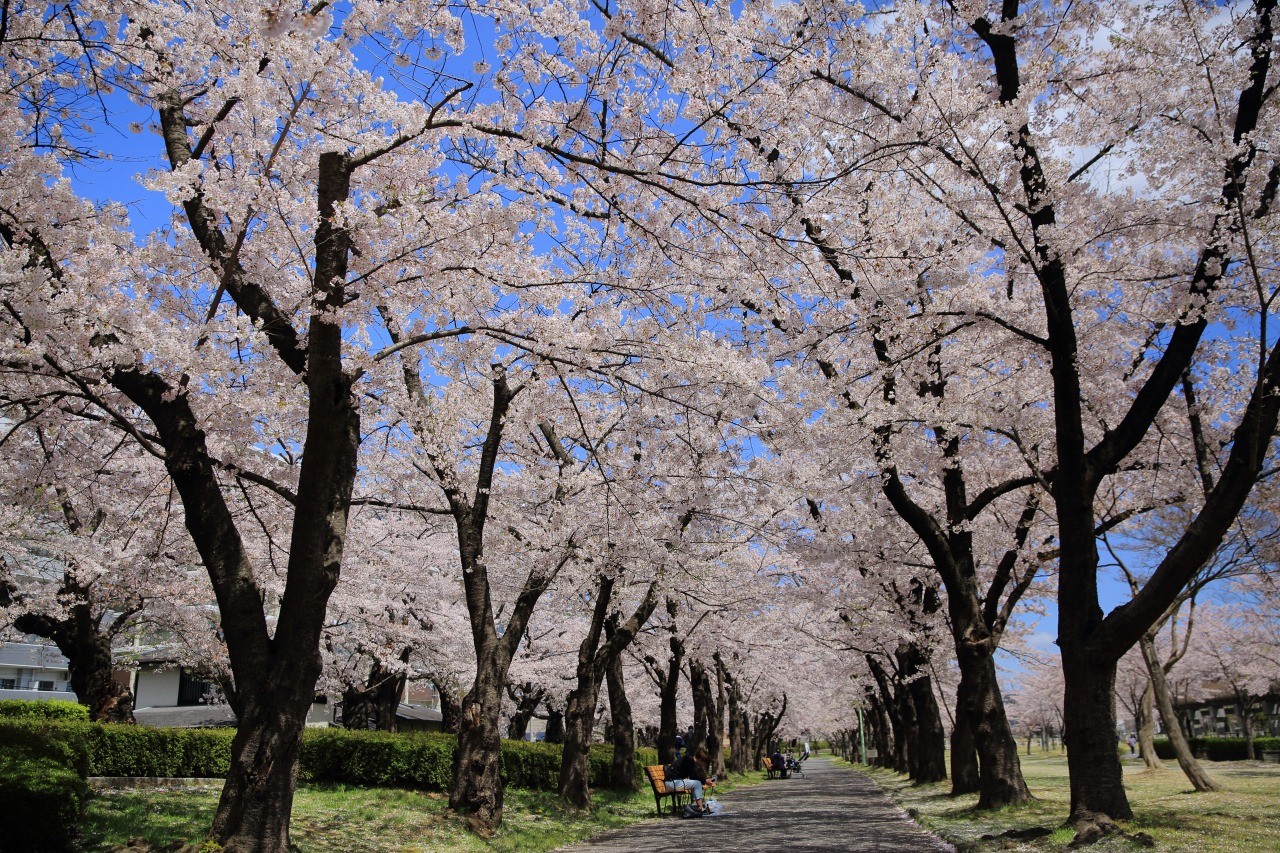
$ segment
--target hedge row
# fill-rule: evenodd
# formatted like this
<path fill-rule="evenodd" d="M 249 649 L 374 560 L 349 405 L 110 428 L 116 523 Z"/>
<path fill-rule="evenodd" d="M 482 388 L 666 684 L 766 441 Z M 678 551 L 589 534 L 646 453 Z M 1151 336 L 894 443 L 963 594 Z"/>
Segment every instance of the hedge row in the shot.
<path fill-rule="evenodd" d="M 1245 760 L 1249 758 L 1247 754 L 1247 740 L 1242 737 L 1193 737 L 1188 740 L 1194 756 L 1201 756 L 1210 761 L 1222 761 Z M 1260 758 L 1263 751 L 1280 751 L 1280 737 L 1256 737 L 1254 741 L 1256 753 Z M 1155 747 L 1158 758 L 1172 761 L 1175 757 L 1172 746 L 1167 738 L 1156 738 Z"/>
<path fill-rule="evenodd" d="M 61 739 L 57 732 L 41 730 L 32 726 L 9 726 L 0 727 L 0 849 L 14 853 L 70 850 L 88 797 L 88 787 L 85 779 L 88 757 L 82 746 Z"/>
<path fill-rule="evenodd" d="M 221 778 L 227 774 L 233 729 L 167 729 L 115 724 L 66 723 L 0 719 L 0 730 L 49 733 L 83 756 L 90 776 L 196 777 Z M 332 729 L 308 729 L 304 735 L 299 767 L 300 779 L 368 786 L 391 786 L 443 791 L 451 789 L 456 742 L 454 735 L 422 733 L 398 734 Z M 557 787 L 561 758 L 560 745 L 503 740 L 500 756 L 500 772 L 506 786 L 553 791 Z M 612 757 L 611 746 L 594 745 L 589 758 L 591 784 L 602 785 L 607 781 Z M 636 757 L 637 777 L 645 764 L 657 764 L 656 751 L 638 747 Z"/>
<path fill-rule="evenodd" d="M 11 699 L 9 700 L 0 700 L 0 719 L 31 719 L 77 721 L 87 722 L 89 718 L 87 706 L 65 700 L 29 700 Z"/>

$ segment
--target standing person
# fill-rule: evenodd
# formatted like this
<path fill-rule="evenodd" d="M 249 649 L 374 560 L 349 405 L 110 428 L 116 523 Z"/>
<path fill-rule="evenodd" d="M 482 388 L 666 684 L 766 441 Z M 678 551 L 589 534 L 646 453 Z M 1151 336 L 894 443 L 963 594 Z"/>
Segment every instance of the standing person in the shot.
<path fill-rule="evenodd" d="M 701 817 L 708 812 L 704 800 L 704 786 L 714 785 L 714 778 L 709 782 L 707 776 L 707 770 L 709 759 L 709 751 L 703 746 L 699 746 L 695 752 L 686 754 L 675 763 L 674 779 L 668 781 L 668 786 L 674 789 L 691 791 L 693 803 L 685 808 L 685 817 Z"/>
<path fill-rule="evenodd" d="M 1137 743 L 1137 739 L 1135 735 L 1130 733 L 1127 740 L 1130 751 L 1130 756 L 1132 757 L 1136 755 L 1135 748 Z"/>

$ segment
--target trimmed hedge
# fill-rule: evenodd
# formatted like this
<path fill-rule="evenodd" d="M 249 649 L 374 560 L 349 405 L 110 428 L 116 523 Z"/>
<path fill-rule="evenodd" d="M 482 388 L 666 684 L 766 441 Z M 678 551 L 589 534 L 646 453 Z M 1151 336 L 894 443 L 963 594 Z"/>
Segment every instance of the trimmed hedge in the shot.
<path fill-rule="evenodd" d="M 69 850 L 73 848 L 74 839 L 89 793 L 84 774 L 87 756 L 73 744 L 63 740 L 55 733 L 28 726 L 7 726 L 0 730 L 0 849 L 14 853 Z"/>
<path fill-rule="evenodd" d="M 0 720 L 0 734 L 7 730 L 42 731 L 74 750 L 89 776 L 192 777 L 225 778 L 229 765 L 233 729 L 165 729 L 122 724 L 65 723 L 24 720 Z M 456 736 L 436 733 L 391 733 L 330 728 L 305 730 L 301 749 L 299 775 L 302 780 L 369 786 L 388 786 L 448 792 L 452 786 Z M 506 786 L 539 790 L 556 790 L 562 753 L 561 745 L 503 740 L 499 759 L 501 775 Z M 608 781 L 613 747 L 596 743 L 589 752 L 590 783 L 601 787 Z M 642 781 L 642 766 L 658 763 L 655 750 L 637 747 L 635 762 L 638 781 Z"/>
<path fill-rule="evenodd" d="M 1242 737 L 1193 737 L 1188 741 L 1194 756 L 1202 756 L 1211 761 L 1224 761 L 1247 760 L 1247 740 Z M 1280 737 L 1256 737 L 1254 741 L 1256 753 L 1260 758 L 1262 751 L 1280 751 Z M 1155 738 L 1156 755 L 1163 760 L 1173 760 L 1175 756 L 1172 746 L 1167 738 Z"/>
<path fill-rule="evenodd" d="M 65 700 L 0 700 L 0 719 L 33 719 L 87 722 L 89 720 L 88 707 L 77 703 Z"/>

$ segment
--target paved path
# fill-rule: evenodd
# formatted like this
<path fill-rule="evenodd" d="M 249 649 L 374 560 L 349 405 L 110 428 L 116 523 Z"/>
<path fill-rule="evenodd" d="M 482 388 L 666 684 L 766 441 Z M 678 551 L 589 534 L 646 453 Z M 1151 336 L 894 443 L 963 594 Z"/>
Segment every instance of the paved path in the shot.
<path fill-rule="evenodd" d="M 700 819 L 662 818 L 601 835 L 590 841 L 563 849 L 572 853 L 619 853 L 642 850 L 671 851 L 786 851 L 790 853 L 818 853 L 822 851 L 950 851 L 951 847 L 919 827 L 864 775 L 815 756 L 806 762 L 806 778 L 772 780 L 730 793 L 721 800 L 724 813 Z"/>

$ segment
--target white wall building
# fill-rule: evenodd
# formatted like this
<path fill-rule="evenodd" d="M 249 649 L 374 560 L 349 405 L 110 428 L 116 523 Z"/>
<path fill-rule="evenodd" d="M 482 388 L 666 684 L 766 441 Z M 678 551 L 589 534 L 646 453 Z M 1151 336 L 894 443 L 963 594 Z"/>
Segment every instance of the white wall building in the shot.
<path fill-rule="evenodd" d="M 15 642 L 0 642 L 0 699 L 18 699 L 29 700 L 60 699 L 74 702 L 78 699 L 70 689 L 68 681 L 68 662 L 53 645 Z"/>

